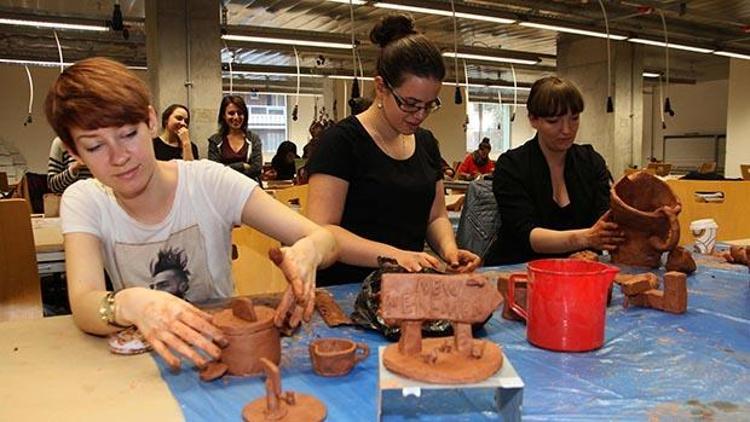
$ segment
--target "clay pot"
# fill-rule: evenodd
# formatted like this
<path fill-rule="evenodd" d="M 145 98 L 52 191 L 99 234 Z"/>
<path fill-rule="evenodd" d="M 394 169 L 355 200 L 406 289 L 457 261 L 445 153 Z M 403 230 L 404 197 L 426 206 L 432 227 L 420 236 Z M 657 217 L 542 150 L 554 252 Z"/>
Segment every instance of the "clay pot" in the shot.
<path fill-rule="evenodd" d="M 350 372 L 354 365 L 369 357 L 369 347 L 364 343 L 356 343 L 348 339 L 334 338 L 325 338 L 316 340 L 309 345 L 309 351 L 312 364 L 314 370 L 318 375 L 331 377 L 344 375 Z"/>
<path fill-rule="evenodd" d="M 228 366 L 228 373 L 232 375 L 245 376 L 263 373 L 263 367 L 259 359 L 265 358 L 277 365 L 280 363 L 281 349 L 279 333 L 273 323 L 274 309 L 257 305 L 254 309 L 256 314 L 256 321 L 248 321 L 235 316 L 231 309 L 226 309 L 214 315 L 213 323 L 224 332 L 229 342 L 228 346 L 222 350 L 221 361 Z"/>
<path fill-rule="evenodd" d="M 625 241 L 612 254 L 612 263 L 658 268 L 661 264 L 661 253 L 674 248 L 679 240 L 679 224 L 676 217 L 671 218 L 662 211 L 662 207 L 673 207 L 681 203 L 679 199 L 664 181 L 645 171 L 638 171 L 625 176 L 612 187 L 610 203 L 612 218 L 625 233 Z"/>

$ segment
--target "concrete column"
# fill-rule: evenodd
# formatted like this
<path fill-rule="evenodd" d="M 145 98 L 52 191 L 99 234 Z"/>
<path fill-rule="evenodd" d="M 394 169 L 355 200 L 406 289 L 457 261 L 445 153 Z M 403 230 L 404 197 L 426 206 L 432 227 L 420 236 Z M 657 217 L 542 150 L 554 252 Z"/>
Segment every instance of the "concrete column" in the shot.
<path fill-rule="evenodd" d="M 585 102 L 585 110 L 581 117 L 581 123 L 577 138 L 579 143 L 590 143 L 604 157 L 615 180 L 622 176 L 625 168 L 631 165 L 641 166 L 643 126 L 643 84 L 642 80 L 643 56 L 640 46 L 625 42 L 612 41 L 612 94 L 614 105 L 614 113 L 606 113 L 607 87 L 607 55 L 606 40 L 595 38 L 574 36 L 561 34 L 558 39 L 557 67 L 560 77 L 568 79 L 575 83 L 581 91 Z"/>
<path fill-rule="evenodd" d="M 730 65 L 728 95 L 727 122 L 727 131 L 725 169 L 725 176 L 734 178 L 741 177 L 740 164 L 750 164 L 750 125 L 750 79 L 750 61 L 738 59 L 731 59 Z"/>
<path fill-rule="evenodd" d="M 219 11 L 218 3 L 195 0 L 146 0 L 147 59 L 150 86 L 153 96 L 153 103 L 158 115 L 171 103 L 180 103 L 189 107 L 191 115 L 190 133 L 192 141 L 198 145 L 202 159 L 207 156 L 207 139 L 217 128 L 217 114 L 222 96 L 222 87 L 220 53 L 221 48 Z"/>

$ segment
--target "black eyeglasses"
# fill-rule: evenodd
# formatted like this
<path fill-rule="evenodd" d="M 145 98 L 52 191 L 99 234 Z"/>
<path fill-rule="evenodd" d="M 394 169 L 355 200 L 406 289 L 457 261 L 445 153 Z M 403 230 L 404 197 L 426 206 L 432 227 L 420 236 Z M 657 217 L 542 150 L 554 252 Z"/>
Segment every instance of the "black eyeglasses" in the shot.
<path fill-rule="evenodd" d="M 400 110 L 409 113 L 416 113 L 423 110 L 427 113 L 431 113 L 437 111 L 441 106 L 441 102 L 439 97 L 433 100 L 428 102 L 421 106 L 416 104 L 408 103 L 404 98 L 397 94 L 395 90 L 389 82 L 384 79 L 384 81 L 387 87 L 391 92 L 396 103 Z"/>

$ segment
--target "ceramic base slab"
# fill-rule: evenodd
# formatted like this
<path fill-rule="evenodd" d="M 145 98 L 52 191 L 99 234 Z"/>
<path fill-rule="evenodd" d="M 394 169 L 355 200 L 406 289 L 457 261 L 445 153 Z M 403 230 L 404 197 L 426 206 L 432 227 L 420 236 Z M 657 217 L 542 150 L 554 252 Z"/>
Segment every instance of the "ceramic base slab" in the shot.
<path fill-rule="evenodd" d="M 267 421 L 300 422 L 319 422 L 324 420 L 327 414 L 327 410 L 324 404 L 315 397 L 301 393 L 295 392 L 296 403 L 292 406 L 280 401 L 279 405 L 286 409 L 286 414 L 279 418 L 270 418 L 266 416 L 266 412 L 267 406 L 266 397 L 262 397 L 250 403 L 243 408 L 242 417 L 245 422 Z"/>
<path fill-rule="evenodd" d="M 422 352 L 417 355 L 406 356 L 398 352 L 398 344 L 393 344 L 386 347 L 383 358 L 386 368 L 405 377 L 431 383 L 457 384 L 474 383 L 482 381 L 493 375 L 502 367 L 503 359 L 502 351 L 496 343 L 474 339 L 475 344 L 483 343 L 483 353 L 480 359 L 464 356 L 457 353 L 445 353 L 438 351 L 443 345 L 452 343 L 453 337 L 445 338 L 430 338 L 422 340 Z M 426 362 L 423 357 L 434 353 L 437 357 L 437 361 L 430 363 Z"/>
<path fill-rule="evenodd" d="M 377 399 L 378 421 L 386 414 L 394 413 L 392 409 L 399 407 L 400 403 L 409 399 L 424 400 L 433 394 L 440 398 L 445 397 L 448 402 L 452 393 L 458 390 L 462 391 L 462 398 L 455 403 L 451 402 L 450 406 L 459 406 L 466 405 L 466 395 L 471 395 L 472 391 L 487 390 L 493 391 L 495 398 L 495 409 L 489 409 L 495 411 L 505 421 L 520 421 L 524 384 L 512 364 L 503 353 L 502 358 L 503 363 L 501 369 L 483 381 L 475 383 L 459 384 L 443 384 L 429 383 L 406 378 L 388 370 L 384 364 L 384 354 L 387 346 L 380 346 L 378 352 L 379 362 L 378 395 Z M 453 411 L 460 413 L 460 408 Z"/>

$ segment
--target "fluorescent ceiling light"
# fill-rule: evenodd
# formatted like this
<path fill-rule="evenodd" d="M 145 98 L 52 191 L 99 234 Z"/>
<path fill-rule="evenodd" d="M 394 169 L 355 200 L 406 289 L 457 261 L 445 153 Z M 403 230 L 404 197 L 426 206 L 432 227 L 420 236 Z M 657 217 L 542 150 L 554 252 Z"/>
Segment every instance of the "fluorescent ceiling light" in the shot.
<path fill-rule="evenodd" d="M 493 56 L 474 54 L 459 53 L 457 54 L 453 52 L 444 52 L 442 55 L 445 57 L 471 60 L 475 60 L 496 62 L 507 63 L 520 64 L 535 65 L 539 63 L 539 60 L 524 59 L 507 57 Z"/>
<path fill-rule="evenodd" d="M 669 48 L 687 51 L 702 53 L 710 53 L 714 51 L 710 49 L 677 44 L 671 42 L 668 44 Z M 637 43 L 647 45 L 662 47 L 666 46 L 665 42 L 638 38 L 629 38 L 628 41 L 633 43 Z"/>
<path fill-rule="evenodd" d="M 643 72 L 642 75 L 643 77 L 650 78 L 657 78 L 661 77 L 661 75 L 660 73 L 650 72 Z"/>
<path fill-rule="evenodd" d="M 278 76 L 295 77 L 298 75 L 295 73 L 271 72 L 251 71 L 244 71 L 239 70 L 230 72 L 234 75 L 243 75 L 266 76 Z M 322 78 L 323 75 L 316 74 L 302 73 L 298 76 L 305 78 Z M 228 70 L 224 70 L 223 73 L 227 74 L 230 73 Z"/>
<path fill-rule="evenodd" d="M 232 41 L 238 41 L 262 43 L 279 44 L 297 46 L 304 46 L 328 48 L 351 49 L 352 45 L 349 43 L 343 43 L 319 41 L 301 40 L 296 40 L 279 38 L 241 35 L 222 35 L 221 39 Z"/>
<path fill-rule="evenodd" d="M 328 75 L 327 77 L 331 79 L 351 80 L 355 77 L 352 76 L 342 75 Z M 359 80 L 372 81 L 375 79 L 372 77 L 363 77 L 359 76 L 357 77 Z"/>
<path fill-rule="evenodd" d="M 230 92 L 235 94 L 241 94 L 264 95 L 274 95 L 291 96 L 295 96 L 299 95 L 301 97 L 323 97 L 323 94 L 303 93 L 295 94 L 297 93 L 273 92 L 251 91 L 235 90 Z M 226 94 L 230 93 L 229 89 L 222 91 Z"/>
<path fill-rule="evenodd" d="M 0 59 L 0 64 L 8 64 L 27 65 L 45 67 L 59 67 L 61 62 L 55 61 L 40 61 L 32 60 L 10 59 Z M 125 66 L 129 69 L 134 70 L 148 70 L 147 66 Z M 66 67 L 70 66 L 75 63 L 63 62 L 63 66 Z"/>
<path fill-rule="evenodd" d="M 351 3 L 354 5 L 363 5 L 367 3 L 365 0 L 351 0 Z M 349 4 L 350 2 L 350 0 L 327 0 L 333 2 Z"/>
<path fill-rule="evenodd" d="M 580 29 L 565 27 L 554 25 L 531 22 L 520 22 L 519 25 L 522 26 L 555 31 L 589 36 L 601 38 L 607 38 L 607 34 L 602 32 L 592 31 Z M 609 38 L 613 40 L 625 40 L 627 37 L 610 33 Z"/>
<path fill-rule="evenodd" d="M 379 1 L 373 4 L 376 7 L 388 9 L 436 15 L 452 17 L 453 13 L 452 11 L 437 9 L 389 3 L 381 2 Z M 456 12 L 455 14 L 457 18 L 461 18 L 485 21 L 503 24 L 510 24 L 515 22 L 515 20 L 506 18 L 495 17 L 463 12 Z"/>
<path fill-rule="evenodd" d="M 750 55 L 743 54 L 730 52 L 722 51 L 714 51 L 713 54 L 727 57 L 741 59 L 750 60 Z"/>
<path fill-rule="evenodd" d="M 20 26 L 26 26 L 42 28 L 65 29 L 89 31 L 109 31 L 108 27 L 101 25 L 70 24 L 69 23 L 55 22 L 34 21 L 28 20 L 14 19 L 0 18 L 0 24 Z"/>
<path fill-rule="evenodd" d="M 518 86 L 520 87 L 515 87 L 512 85 L 489 85 L 488 88 L 499 89 L 513 90 L 524 91 L 529 91 L 532 89 L 529 87 L 524 87 Z"/>

